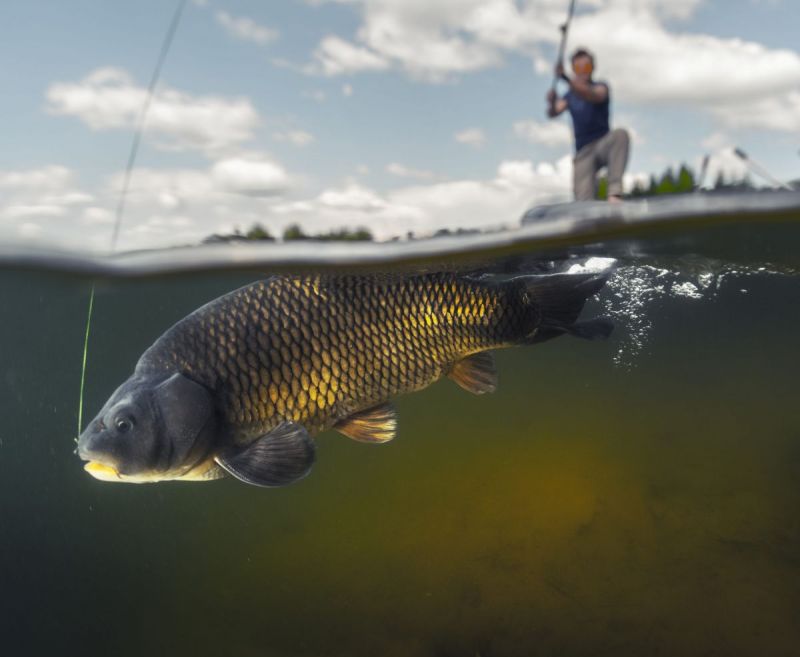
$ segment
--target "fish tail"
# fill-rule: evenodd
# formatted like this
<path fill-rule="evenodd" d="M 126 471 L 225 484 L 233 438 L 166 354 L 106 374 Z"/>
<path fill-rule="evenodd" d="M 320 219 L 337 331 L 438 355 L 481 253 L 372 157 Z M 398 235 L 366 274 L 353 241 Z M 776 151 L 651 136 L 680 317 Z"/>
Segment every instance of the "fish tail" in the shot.
<path fill-rule="evenodd" d="M 595 273 L 573 274 L 528 275 L 512 279 L 519 287 L 522 303 L 534 310 L 534 324 L 521 341 L 526 344 L 535 344 L 566 334 L 588 340 L 605 339 L 610 335 L 613 329 L 613 323 L 607 318 L 597 318 L 588 321 L 578 322 L 578 318 L 587 300 L 601 290 L 606 283 L 610 275 L 609 271 Z"/>

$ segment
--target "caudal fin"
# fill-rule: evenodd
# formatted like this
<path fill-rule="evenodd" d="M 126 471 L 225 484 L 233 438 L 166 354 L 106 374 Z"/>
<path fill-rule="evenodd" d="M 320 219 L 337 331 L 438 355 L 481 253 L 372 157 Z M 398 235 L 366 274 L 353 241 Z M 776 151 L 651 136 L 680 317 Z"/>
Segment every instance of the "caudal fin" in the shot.
<path fill-rule="evenodd" d="M 567 334 L 586 339 L 606 339 L 613 330 L 613 323 L 608 318 L 598 318 L 583 322 L 577 320 L 587 300 L 602 289 L 611 273 L 607 271 L 603 272 L 583 274 L 556 274 L 536 276 L 525 276 L 512 279 L 522 285 L 523 299 L 537 310 L 537 321 L 534 329 L 526 342 L 532 344 L 551 339 L 560 335 Z"/>

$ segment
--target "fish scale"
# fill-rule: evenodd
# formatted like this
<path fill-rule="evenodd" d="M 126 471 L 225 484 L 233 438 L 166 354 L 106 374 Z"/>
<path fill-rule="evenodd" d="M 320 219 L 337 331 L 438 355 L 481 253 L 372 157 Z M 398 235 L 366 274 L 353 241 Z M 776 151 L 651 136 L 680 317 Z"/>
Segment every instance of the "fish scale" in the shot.
<path fill-rule="evenodd" d="M 286 420 L 302 424 L 313 434 L 330 427 L 350 415 L 380 403 L 393 396 L 424 388 L 445 373 L 457 361 L 477 351 L 512 344 L 531 330 L 531 313 L 519 300 L 515 288 L 447 274 L 412 277 L 314 276 L 275 277 L 249 285 L 202 307 L 171 328 L 144 355 L 138 368 L 143 372 L 179 369 L 220 394 L 222 415 L 240 438 L 261 435 Z"/>

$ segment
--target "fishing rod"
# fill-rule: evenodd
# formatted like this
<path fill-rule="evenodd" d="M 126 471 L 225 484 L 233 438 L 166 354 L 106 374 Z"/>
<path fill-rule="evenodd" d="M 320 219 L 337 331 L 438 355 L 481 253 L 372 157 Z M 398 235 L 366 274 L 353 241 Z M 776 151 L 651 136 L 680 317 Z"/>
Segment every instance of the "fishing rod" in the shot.
<path fill-rule="evenodd" d="M 115 251 L 124 212 L 126 199 L 135 162 L 144 130 L 145 122 L 160 74 L 184 11 L 187 0 L 179 0 L 164 38 L 151 78 L 143 105 L 136 125 L 119 196 L 110 247 L 111 254 Z M 82 430 L 82 423 L 84 394 L 88 348 L 95 293 L 95 287 L 93 283 L 90 291 L 84 340 L 79 393 L 78 418 L 78 436 Z M 76 436 L 75 442 L 79 441 Z"/>
<path fill-rule="evenodd" d="M 764 179 L 772 183 L 774 186 L 789 190 L 794 190 L 791 186 L 786 183 L 779 180 L 773 176 L 762 166 L 752 160 L 742 149 L 735 147 L 733 152 L 738 158 L 742 160 L 749 169 L 759 175 Z"/>
<path fill-rule="evenodd" d="M 563 63 L 568 31 L 574 12 L 575 4 L 575 0 L 570 0 L 570 3 L 566 21 L 559 28 L 562 34 L 556 64 Z M 554 74 L 551 90 L 555 91 L 559 80 L 559 76 Z"/>

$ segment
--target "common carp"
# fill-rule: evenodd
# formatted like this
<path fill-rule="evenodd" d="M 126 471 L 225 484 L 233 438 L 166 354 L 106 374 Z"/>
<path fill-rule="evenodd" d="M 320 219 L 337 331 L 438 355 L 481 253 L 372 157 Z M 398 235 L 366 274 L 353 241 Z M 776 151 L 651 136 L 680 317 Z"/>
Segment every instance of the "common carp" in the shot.
<path fill-rule="evenodd" d="M 206 304 L 172 326 L 140 358 L 131 377 L 117 389 L 78 439 L 78 452 L 90 474 L 101 480 L 132 482 L 216 479 L 227 473 L 249 484 L 281 487 L 307 475 L 315 459 L 313 435 L 332 428 L 358 441 L 380 443 L 392 440 L 398 428 L 391 397 L 423 389 L 444 375 L 476 395 L 494 391 L 498 382 L 491 349 L 542 342 L 566 333 L 585 338 L 606 337 L 612 328 L 607 320 L 576 321 L 587 299 L 602 288 L 608 274 L 558 274 L 521 276 L 503 281 L 450 273 L 417 275 L 333 275 L 275 276 L 243 287 Z"/>

